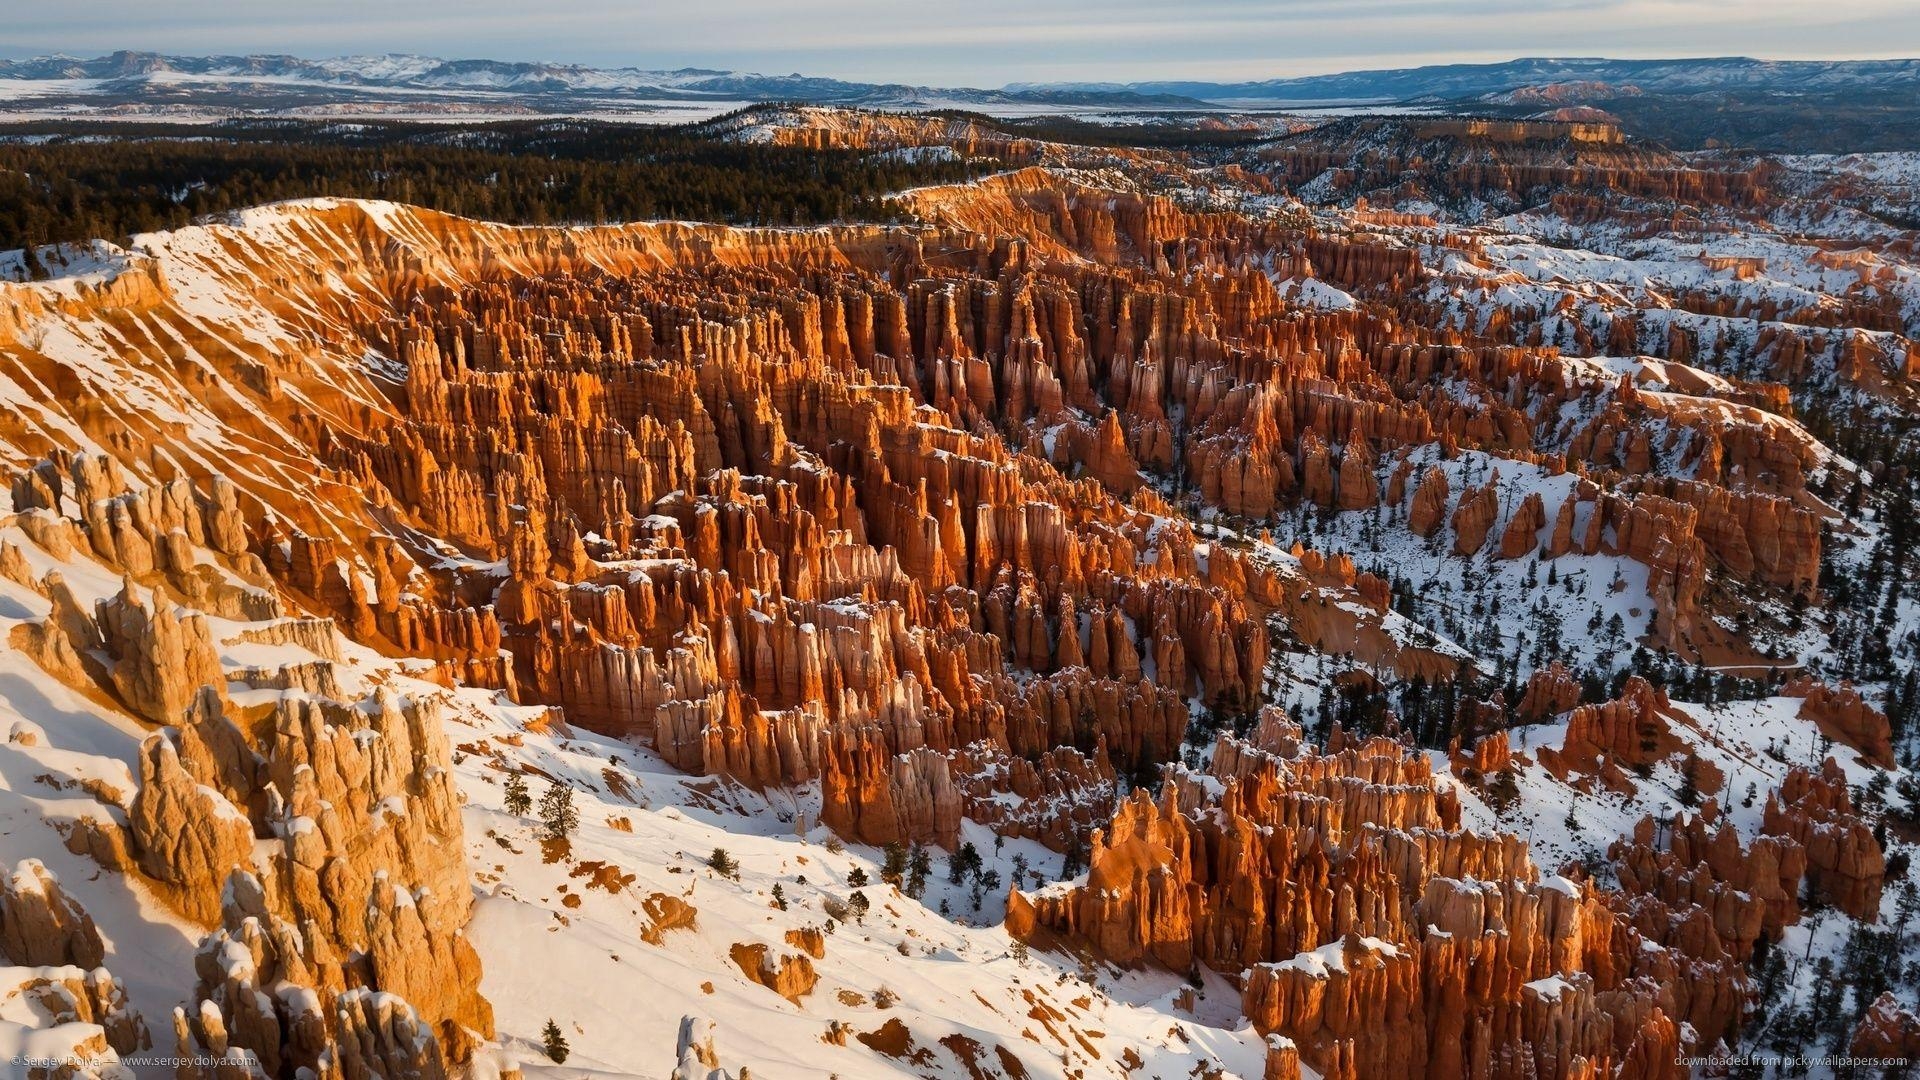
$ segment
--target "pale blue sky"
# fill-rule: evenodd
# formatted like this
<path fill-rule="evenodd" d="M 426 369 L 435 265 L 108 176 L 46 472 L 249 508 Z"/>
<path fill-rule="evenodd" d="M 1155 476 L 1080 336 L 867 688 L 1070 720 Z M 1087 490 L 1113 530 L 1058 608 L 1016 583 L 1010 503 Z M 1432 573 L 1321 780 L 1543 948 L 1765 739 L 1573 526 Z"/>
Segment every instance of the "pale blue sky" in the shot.
<path fill-rule="evenodd" d="M 1485 62 L 1525 55 L 1640 57 L 1750 55 L 1780 59 L 1920 57 L 1920 0 L 1490 0 L 1480 3 L 1408 0 L 848 0 L 803 3 L 761 0 L 85 0 L 16 2 L 7 5 L 0 52 L 15 57 L 57 51 L 88 55 L 125 48 L 190 54 L 280 52 L 313 57 L 391 51 L 450 57 L 574 62 L 599 66 L 708 67 L 945 85 L 997 86 L 1011 81 L 1196 79 L 1235 80 L 1448 62 Z"/>

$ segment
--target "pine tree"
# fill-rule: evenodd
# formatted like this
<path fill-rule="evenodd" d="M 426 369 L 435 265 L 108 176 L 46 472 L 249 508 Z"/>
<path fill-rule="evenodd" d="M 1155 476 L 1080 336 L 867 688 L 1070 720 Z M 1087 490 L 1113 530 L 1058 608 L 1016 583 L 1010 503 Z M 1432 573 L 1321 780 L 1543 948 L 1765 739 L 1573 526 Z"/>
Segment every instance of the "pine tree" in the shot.
<path fill-rule="evenodd" d="M 788 903 L 786 899 L 781 885 L 777 882 L 773 885 L 771 894 L 775 906 L 780 910 L 784 911 L 788 909 Z"/>
<path fill-rule="evenodd" d="M 848 885 L 857 889 L 866 886 L 869 881 L 869 877 L 863 868 L 856 866 L 848 873 L 846 880 Z"/>
<path fill-rule="evenodd" d="M 1489 803 L 1497 814 L 1504 813 L 1519 797 L 1519 792 L 1514 771 L 1508 768 L 1495 773 L 1491 780 L 1487 794 Z"/>
<path fill-rule="evenodd" d="M 517 771 L 509 775 L 505 783 L 505 811 L 516 816 L 525 816 L 531 808 L 532 803 L 524 774 Z"/>
<path fill-rule="evenodd" d="M 971 842 L 967 842 L 950 857 L 949 875 L 951 883 L 958 884 L 971 875 L 978 875 L 983 865 L 983 858 L 977 849 Z"/>
<path fill-rule="evenodd" d="M 886 845 L 884 862 L 881 874 L 881 881 L 899 887 L 903 885 L 908 868 L 908 851 L 898 840 Z"/>
<path fill-rule="evenodd" d="M 1698 805 L 1700 795 L 1697 777 L 1697 758 L 1689 756 L 1683 767 L 1680 787 L 1676 794 L 1676 799 L 1681 805 L 1690 808 Z"/>
<path fill-rule="evenodd" d="M 569 1056 L 570 1048 L 557 1023 L 550 1017 L 543 1030 L 542 1036 L 545 1052 L 551 1061 L 557 1064 L 564 1063 Z"/>
<path fill-rule="evenodd" d="M 905 889 L 908 895 L 917 899 L 924 894 L 927 880 L 932 870 L 930 855 L 925 847 L 916 842 L 909 853 L 908 871 Z"/>
<path fill-rule="evenodd" d="M 726 849 L 717 846 L 711 853 L 706 864 L 717 874 L 726 878 L 737 880 L 739 875 L 738 864 Z"/>
<path fill-rule="evenodd" d="M 1084 844 L 1077 833 L 1072 836 L 1064 853 L 1061 875 L 1063 879 L 1076 878 L 1085 867 L 1086 853 Z"/>
<path fill-rule="evenodd" d="M 573 804 L 572 787 L 557 781 L 551 784 L 540 800 L 539 812 L 548 840 L 565 840 L 578 825 L 578 813 Z"/>

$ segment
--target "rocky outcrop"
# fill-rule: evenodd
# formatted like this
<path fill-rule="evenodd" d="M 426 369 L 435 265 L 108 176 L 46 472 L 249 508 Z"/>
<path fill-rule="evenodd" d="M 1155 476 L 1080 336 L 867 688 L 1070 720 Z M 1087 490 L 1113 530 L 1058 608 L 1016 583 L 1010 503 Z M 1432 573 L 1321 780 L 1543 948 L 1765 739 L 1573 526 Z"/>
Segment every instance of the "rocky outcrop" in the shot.
<path fill-rule="evenodd" d="M 642 939 L 656 946 L 663 944 L 667 933 L 674 930 L 693 929 L 697 926 L 697 909 L 681 898 L 670 894 L 656 892 L 647 896 L 642 905 L 647 917 L 647 924 L 640 931 Z"/>
<path fill-rule="evenodd" d="M 1782 691 L 1784 695 L 1804 699 L 1798 716 L 1816 724 L 1828 737 L 1853 748 L 1869 763 L 1884 769 L 1895 768 L 1890 724 L 1887 716 L 1867 703 L 1853 686 L 1843 685 L 1837 689 L 1809 677 L 1802 676 L 1791 681 Z"/>
<path fill-rule="evenodd" d="M 0 957 L 17 966 L 51 966 L 70 965 L 89 970 L 99 967 L 106 959 L 102 938 L 87 912 L 61 888 L 58 879 L 37 860 L 29 859 L 21 861 L 0 886 Z"/>
<path fill-rule="evenodd" d="M 1522 697 L 1515 712 L 1523 721 L 1538 722 L 1555 717 L 1572 709 L 1579 704 L 1582 691 L 1579 681 L 1571 671 L 1556 659 L 1545 667 L 1536 669 L 1529 677 Z"/>
<path fill-rule="evenodd" d="M 1694 507 L 1698 514 L 1697 530 L 1707 554 L 1725 571 L 1737 577 L 1776 585 L 1797 596 L 1811 598 L 1818 584 L 1821 546 L 1821 516 L 1783 495 L 1721 487 L 1708 483 L 1667 478 L 1638 484 L 1632 488 Z M 1787 486 L 1789 493 L 1799 491 L 1798 480 Z"/>
<path fill-rule="evenodd" d="M 1480 551 L 1499 514 L 1499 479 L 1497 474 L 1487 483 L 1477 488 L 1471 487 L 1464 490 L 1450 522 L 1455 533 L 1454 552 L 1464 557 L 1470 557 Z"/>
<path fill-rule="evenodd" d="M 202 1061 L 233 1057 L 242 1050 L 255 1056 L 268 1075 L 290 1075 L 303 1070 L 319 1077 L 400 1076 L 437 1080 L 446 1076 L 445 1058 L 458 1054 L 449 1045 L 467 1046 L 473 1037 L 452 1018 L 436 1026 L 399 993 L 373 987 L 402 984 L 419 993 L 422 979 L 437 974 L 428 942 L 411 945 L 418 970 L 410 982 L 386 958 L 354 956 L 334 949 L 334 938 L 309 921 L 304 932 L 271 911 L 269 893 L 253 875 L 238 870 L 225 884 L 220 924 L 203 941 L 194 963 L 199 977 L 193 1008 L 175 1010 L 174 1023 L 177 1052 L 188 1062 L 179 1068 L 181 1077 L 211 1077 L 216 1073 Z M 462 991 L 451 985 L 438 993 Z M 375 954 L 384 951 L 376 937 Z"/>
<path fill-rule="evenodd" d="M 51 1058 L 60 1064 L 35 1070 L 48 1076 L 116 1078 L 129 1075 L 119 1063 L 119 1058 L 150 1049 L 152 1043 L 142 1017 L 130 1007 L 124 985 L 104 968 L 83 969 L 72 965 L 18 966 L 0 969 L 0 984 L 8 1001 L 25 1007 L 12 1018 L 0 1021 L 0 1032 L 20 1046 L 25 1056 Z"/>
<path fill-rule="evenodd" d="M 1573 548 L 1573 532 L 1575 517 L 1578 511 L 1578 499 L 1576 491 L 1562 500 L 1555 515 L 1552 532 L 1545 549 L 1545 557 L 1552 559 L 1568 554 Z"/>
<path fill-rule="evenodd" d="M 1877 922 L 1885 872 L 1885 855 L 1867 823 L 1854 811 L 1845 775 L 1830 757 L 1817 772 L 1801 767 L 1790 769 L 1778 791 L 1769 793 L 1762 817 L 1762 833 L 1790 839 L 1805 849 L 1806 875 L 1818 897 L 1856 918 Z"/>
<path fill-rule="evenodd" d="M 1777 941 L 1785 927 L 1799 920 L 1800 885 L 1807 868 L 1806 850 L 1787 837 L 1762 836 L 1745 846 L 1731 825 L 1718 819 L 1718 808 L 1709 800 L 1700 814 L 1680 815 L 1662 827 L 1644 817 L 1631 836 L 1609 845 L 1609 857 L 1618 864 L 1621 890 L 1630 896 L 1655 895 L 1663 908 L 1646 911 L 1649 919 L 1670 920 L 1670 910 L 1696 908 L 1710 918 L 1713 931 L 1728 955 L 1744 961 L 1761 935 Z M 1659 923 L 1651 923 L 1642 930 L 1656 942 L 1666 936 Z"/>
<path fill-rule="evenodd" d="M 225 683 L 204 617 L 196 613 L 185 613 L 156 597 L 144 601 L 129 578 L 120 594 L 98 606 L 96 614 L 102 645 L 113 660 L 111 683 L 130 710 L 155 723 L 176 723 L 203 686 L 223 694 Z"/>
<path fill-rule="evenodd" d="M 251 865 L 255 832 L 247 814 L 189 771 L 173 738 L 163 733 L 150 736 L 140 750 L 140 782 L 129 809 L 130 834 L 117 845 L 131 848 L 138 869 L 187 917 L 203 924 L 217 919 L 221 907 L 217 887 L 233 869 Z"/>
<path fill-rule="evenodd" d="M 749 980 L 766 987 L 797 1005 L 818 984 L 818 976 L 808 955 L 789 954 L 775 961 L 768 946 L 763 943 L 735 943 L 730 950 L 730 958 Z"/>
<path fill-rule="evenodd" d="M 1408 528 L 1417 535 L 1424 537 L 1432 535 L 1445 519 L 1449 498 L 1448 481 L 1444 472 L 1436 468 L 1429 468 L 1423 472 L 1414 496 L 1408 519 Z"/>
<path fill-rule="evenodd" d="M 829 750 L 824 759 L 820 785 L 823 793 L 822 823 L 842 834 L 875 845 L 914 841 L 956 848 L 962 805 L 961 793 L 953 780 L 948 758 L 923 747 L 887 760 L 875 754 L 884 754 L 884 745 L 870 742 L 847 748 L 845 753 Z"/>
<path fill-rule="evenodd" d="M 1011 754 L 983 741 L 966 748 L 954 758 L 953 771 L 961 790 L 964 815 L 1001 835 L 1036 840 L 1052 850 L 1063 851 L 1076 842 L 1084 843 L 1092 831 L 1112 818 L 1117 798 L 1116 772 L 1101 742 L 1090 758 L 1067 746 L 1048 751 L 1035 760 Z"/>
<path fill-rule="evenodd" d="M 1216 547 L 1208 552 L 1208 579 L 1246 586 L 1249 602 L 1282 611 L 1293 634 L 1313 648 L 1332 654 L 1348 654 L 1382 670 L 1391 670 L 1402 678 L 1449 682 L 1460 673 L 1460 656 L 1395 632 L 1388 615 L 1388 590 L 1381 578 L 1357 573 L 1350 557 L 1336 556 L 1331 559 L 1296 544 L 1290 553 L 1298 562 L 1297 572 L 1264 558 L 1238 556 L 1230 547 Z"/>
<path fill-rule="evenodd" d="M 1500 557 L 1509 560 L 1521 558 L 1538 553 L 1538 532 L 1546 523 L 1544 506 L 1540 493 L 1536 491 L 1527 493 L 1509 518 L 1502 532 L 1499 550 Z"/>
<path fill-rule="evenodd" d="M 1466 778 L 1490 777 L 1510 767 L 1512 760 L 1511 742 L 1506 731 L 1497 731 L 1476 739 L 1469 750 L 1454 749 L 1451 758 L 1455 771 Z"/>
<path fill-rule="evenodd" d="M 1192 889 L 1191 834 L 1178 812 L 1166 813 L 1140 795 L 1123 804 L 1108 829 L 1094 834 L 1090 876 L 1086 889 L 1038 896 L 1031 900 L 1016 891 L 1010 899 L 1006 925 L 1016 937 L 1029 936 L 1042 926 L 1084 935 L 1102 954 L 1121 963 L 1134 963 L 1150 955 L 1180 971 L 1193 962 L 1195 901 Z"/>
<path fill-rule="evenodd" d="M 1068 147 L 1009 134 L 992 125 L 966 119 L 948 119 L 903 113 L 875 113 L 851 110 L 787 105 L 757 107 L 739 117 L 741 129 L 735 135 L 743 141 L 825 150 L 910 150 L 939 146 L 948 147 L 967 158 L 990 157 L 1021 164 L 1066 151 Z"/>
<path fill-rule="evenodd" d="M 319 659 L 281 669 L 242 671 L 241 678 L 302 691 L 243 712 L 230 704 L 206 618 L 143 595 L 130 583 L 98 606 L 96 639 L 112 663 L 87 672 L 148 718 L 173 722 L 139 747 L 137 788 L 125 799 L 124 814 L 82 818 L 68 842 L 113 869 L 141 874 L 151 889 L 189 919 L 213 927 L 208 944 L 226 970 L 200 969 L 199 1008 L 176 1023 L 186 1042 L 222 1056 L 237 1046 L 270 1061 L 295 1061 L 323 1076 L 400 1066 L 426 1076 L 468 1059 L 477 1038 L 491 1037 L 491 1011 L 477 992 L 479 963 L 463 933 L 471 902 L 449 749 L 435 702 L 380 691 L 365 702 L 336 702 L 318 693 L 337 689 L 329 666 L 338 653 L 328 624 L 274 622 L 250 632 L 256 641 L 298 645 Z M 38 962 L 99 963 L 99 935 L 38 865 L 23 864 L 0 901 L 0 939 L 17 931 Z M 87 638 L 86 618 L 72 602 L 57 601 L 51 626 L 68 640 Z M 217 526 L 230 494 L 214 501 L 199 541 L 231 547 L 240 541 Z M 307 987 L 311 994 L 263 1012 L 261 990 L 286 983 Z M 253 966 L 234 968 L 231 946 L 244 940 Z M 126 556 L 133 531 L 123 530 L 114 558 Z"/>
<path fill-rule="evenodd" d="M 1648 766 L 1684 749 L 1684 744 L 1675 734 L 1668 715 L 1672 708 L 1664 692 L 1636 676 L 1628 679 L 1618 699 L 1594 705 L 1583 705 L 1571 710 L 1561 747 L 1544 747 L 1538 752 L 1541 763 L 1558 778 L 1565 780 L 1576 774 L 1595 779 L 1613 790 L 1632 791 L 1632 783 L 1621 770 Z"/>
<path fill-rule="evenodd" d="M 1673 1049 L 1735 1031 L 1746 997 L 1743 956 L 1760 933 L 1790 917 L 1798 849 L 1791 842 L 1763 839 L 1745 853 L 1729 832 L 1714 841 L 1693 825 L 1668 853 L 1631 857 L 1627 894 L 1604 893 L 1585 883 L 1541 875 L 1516 837 L 1479 835 L 1459 828 L 1459 807 L 1433 783 L 1427 760 L 1383 739 L 1321 755 L 1302 748 L 1277 716 L 1267 718 L 1256 745 L 1224 735 L 1213 756 L 1217 795 L 1174 769 L 1159 804 L 1136 792 L 1094 838 L 1087 883 L 1010 894 L 1006 927 L 1016 936 L 1044 941 L 1066 938 L 1116 962 L 1242 972 L 1243 1009 L 1259 1031 L 1277 1036 L 1268 1058 L 1286 1076 L 1296 1061 L 1325 1075 L 1365 1077 L 1590 1075 L 1681 1076 Z M 1721 866 L 1726 877 L 1680 872 L 1702 858 Z"/>
<path fill-rule="evenodd" d="M 1848 1052 L 1858 1058 L 1881 1059 L 1903 1059 L 1909 1063 L 1920 1057 L 1920 1020 L 1908 1009 L 1902 1006 L 1891 991 L 1882 993 L 1865 1012 L 1856 1028 L 1849 1043 Z"/>
<path fill-rule="evenodd" d="M 1332 123 L 1282 140 L 1261 154 L 1278 179 L 1301 184 L 1326 174 L 1334 197 L 1389 191 L 1401 198 L 1472 197 L 1505 205 L 1525 206 L 1572 192 L 1615 192 L 1653 199 L 1747 203 L 1760 198 L 1765 186 L 1758 170 L 1706 171 L 1669 152 L 1625 141 L 1616 126 L 1606 123 L 1535 120 L 1515 121 L 1447 118 L 1415 121 L 1368 117 Z"/>
<path fill-rule="evenodd" d="M 675 1065 L 669 1080 L 734 1080 L 733 1075 L 720 1068 L 720 1061 L 717 1049 L 717 1024 L 707 1017 L 685 1016 L 680 1023 L 675 1050 Z"/>
<path fill-rule="evenodd" d="M 1418 961 L 1389 942 L 1350 934 L 1334 943 L 1281 962 L 1251 967 L 1243 991 L 1244 1008 L 1258 1030 L 1278 1033 L 1295 1044 L 1304 1060 L 1326 1063 L 1330 1070 L 1348 1069 L 1360 1076 L 1410 1076 L 1422 1074 L 1429 1055 L 1427 1010 Z"/>
<path fill-rule="evenodd" d="M 1335 505 L 1338 510 L 1347 511 L 1369 509 L 1378 503 L 1380 494 L 1378 482 L 1374 474 L 1374 459 L 1364 438 L 1350 440 L 1344 448 L 1338 476 L 1338 493 Z"/>
<path fill-rule="evenodd" d="M 813 959 L 822 959 L 825 955 L 825 935 L 819 928 L 808 927 L 786 931 L 785 937 L 786 943 L 800 949 Z"/>
<path fill-rule="evenodd" d="M 402 699 L 383 691 L 364 708 L 290 697 L 276 703 L 264 743 L 252 744 L 224 714 L 217 696 L 204 691 L 182 727 L 150 737 L 143 749 L 141 783 L 130 808 L 130 843 L 140 867 L 188 917 L 210 923 L 224 917 L 221 885 L 232 870 L 260 866 L 259 839 L 272 839 L 264 880 L 272 908 L 300 926 L 310 926 L 337 940 L 363 942 L 378 985 L 409 997 L 429 1014 L 484 1032 L 491 1027 L 485 1005 L 471 987 L 478 962 L 460 934 L 471 902 L 465 879 L 457 796 L 448 771 L 449 748 L 433 701 Z"/>
<path fill-rule="evenodd" d="M 1297 1044 L 1283 1036 L 1269 1034 L 1266 1039 L 1266 1055 L 1263 1067 L 1262 1080 L 1301 1080 L 1300 1056 Z"/>

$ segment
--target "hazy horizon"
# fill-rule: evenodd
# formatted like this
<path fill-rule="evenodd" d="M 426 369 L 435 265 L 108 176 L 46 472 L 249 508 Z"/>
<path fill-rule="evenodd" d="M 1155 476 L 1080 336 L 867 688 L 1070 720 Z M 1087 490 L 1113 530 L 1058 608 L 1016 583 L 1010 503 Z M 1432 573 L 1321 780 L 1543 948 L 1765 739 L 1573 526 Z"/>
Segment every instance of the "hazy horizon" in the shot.
<path fill-rule="evenodd" d="M 930 85 L 990 87 L 1016 82 L 1197 80 L 1234 81 L 1456 63 L 1495 63 L 1522 57 L 1692 58 L 1746 55 L 1772 60 L 1870 60 L 1920 57 L 1920 14 L 1899 0 L 1838 0 L 1814 7 L 1788 0 L 1500 0 L 1476 4 L 1423 0 L 1210 0 L 1176 9 L 1148 0 L 1061 0 L 1043 5 L 981 0 L 962 9 L 922 10 L 867 0 L 833 0 L 801 9 L 771 0 L 716 0 L 693 6 L 626 5 L 612 0 L 553 0 L 536 16 L 519 0 L 474 0 L 452 21 L 443 6 L 423 0 L 310 0 L 300 3 L 209 0 L 188 13 L 164 12 L 131 0 L 102 0 L 82 13 L 56 6 L 16 12 L 0 54 L 14 59 L 57 53 L 88 57 L 123 50 L 194 55 L 269 53 L 315 58 L 386 53 L 653 69 L 694 67 Z"/>

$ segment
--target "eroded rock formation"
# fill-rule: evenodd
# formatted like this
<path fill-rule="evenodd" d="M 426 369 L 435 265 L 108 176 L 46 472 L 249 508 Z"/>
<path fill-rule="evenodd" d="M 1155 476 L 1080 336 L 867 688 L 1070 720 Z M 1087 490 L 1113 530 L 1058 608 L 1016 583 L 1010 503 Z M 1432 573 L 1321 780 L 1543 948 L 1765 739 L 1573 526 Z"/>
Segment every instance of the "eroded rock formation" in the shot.
<path fill-rule="evenodd" d="M 270 1076 L 305 1069 L 320 1077 L 433 1076 L 468 1060 L 477 1042 L 492 1036 L 491 1010 L 478 993 L 479 960 L 463 933 L 472 904 L 449 747 L 436 701 L 381 690 L 363 701 L 336 700 L 337 637 L 327 619 L 286 620 L 227 483 L 213 482 L 208 496 L 187 483 L 110 495 L 119 473 L 100 459 L 79 454 L 63 467 L 57 457 L 16 482 L 46 537 L 64 499 L 79 502 L 95 557 L 125 575 L 123 586 L 87 611 L 58 574 L 20 581 L 49 599 L 52 614 L 30 632 L 32 650 L 62 679 L 98 686 L 142 719 L 165 724 L 139 746 L 136 787 L 89 786 L 100 808 L 75 822 L 67 846 L 143 883 L 189 920 L 211 928 L 198 963 L 197 1006 L 175 1017 L 179 1046 L 220 1058 L 244 1051 L 259 1057 Z M 19 963 L 97 965 L 104 951 L 94 926 L 38 863 L 19 866 L 0 895 L 0 949 L 19 950 Z M 297 649 L 307 659 L 231 673 L 245 685 L 289 692 L 244 707 L 233 703 L 207 613 L 181 606 L 191 601 L 254 623 L 242 635 L 248 644 Z"/>
<path fill-rule="evenodd" d="M 57 879 L 37 860 L 22 860 L 0 886 L 0 955 L 17 966 L 73 965 L 87 970 L 101 966 L 106 952 L 99 933 L 87 912 L 62 890 Z"/>
<path fill-rule="evenodd" d="M 1836 689 L 1813 679 L 1802 677 L 1792 681 L 1783 690 L 1784 695 L 1804 698 L 1800 716 L 1813 722 L 1829 737 L 1858 751 L 1866 761 L 1881 768 L 1893 768 L 1895 764 L 1889 720 L 1885 714 L 1869 705 L 1854 687 L 1844 685 Z"/>
<path fill-rule="evenodd" d="M 1761 830 L 1768 835 L 1790 838 L 1806 850 L 1806 876 L 1821 898 L 1851 915 L 1869 921 L 1877 921 L 1885 872 L 1884 852 L 1866 822 L 1854 811 L 1845 775 L 1830 757 L 1817 772 L 1799 766 L 1789 771 L 1779 790 L 1768 794 Z"/>
<path fill-rule="evenodd" d="M 147 723 L 131 791 L 96 781 L 70 846 L 145 882 L 207 935 L 176 1045 L 230 1061 L 246 1050 L 283 1075 L 440 1077 L 492 1030 L 464 927 L 470 902 L 447 748 L 431 697 L 342 692 L 339 637 L 654 749 L 675 767 L 762 788 L 818 784 L 824 823 L 856 841 L 955 844 L 962 814 L 1063 851 L 1094 830 L 1088 885 L 1015 893 L 1008 922 L 1022 936 L 1066 936 L 1116 960 L 1239 976 L 1273 1076 L 1659 1076 L 1739 1023 L 1748 954 L 1794 918 L 1800 879 L 1850 913 L 1877 907 L 1883 856 L 1832 769 L 1791 775 L 1746 846 L 1707 811 L 1621 842 L 1619 892 L 1542 872 L 1518 838 L 1463 829 L 1458 794 L 1396 741 L 1335 736 L 1323 754 L 1271 711 L 1248 740 L 1220 739 L 1206 779 L 1170 768 L 1161 800 L 1116 793 L 1178 759 L 1193 722 L 1245 726 L 1295 647 L 1351 658 L 1342 688 L 1459 681 L 1466 653 L 1409 628 L 1416 596 L 1330 529 L 1272 540 L 1292 520 L 1352 523 L 1476 572 L 1609 561 L 1651 648 L 1762 663 L 1722 616 L 1816 599 L 1832 457 L 1792 420 L 1786 391 L 1688 365 L 1722 347 L 1786 375 L 1825 363 L 1865 381 L 1888 342 L 1788 322 L 1728 344 L 1681 320 L 1581 308 L 1455 310 L 1428 244 L 1502 286 L 1472 237 L 1409 234 L 1432 220 L 1387 210 L 1357 211 L 1340 230 L 1291 213 L 1255 218 L 1033 168 L 904 195 L 910 226 L 744 231 L 684 224 L 520 231 L 351 201 L 279 208 L 201 233 L 221 255 L 160 245 L 92 293 L 10 296 L 0 316 L 0 360 L 59 377 L 17 380 L 32 405 L 0 418 L 5 443 L 46 455 L 12 479 L 13 524 L 43 553 L 97 559 L 117 590 L 39 572 L 22 547 L 0 545 L 0 573 L 46 602 L 8 641 L 57 678 Z M 1374 159 L 1338 160 L 1309 140 L 1273 148 L 1273 176 L 1343 190 L 1395 185 L 1421 146 L 1497 145 L 1502 153 L 1443 166 L 1448 183 L 1498 199 L 1577 181 L 1644 196 L 1752 197 L 1754 175 L 1690 167 L 1597 129 L 1418 126 Z M 1538 659 L 1515 711 L 1527 722 L 1567 717 L 1564 744 L 1535 751 L 1552 776 L 1626 792 L 1637 770 L 1691 768 L 1685 712 L 1637 678 L 1613 701 L 1582 704 L 1582 674 Z M 144 412 L 106 393 L 67 428 L 37 420 L 93 373 L 39 352 L 34 328 L 55 318 L 109 330 L 125 370 L 180 406 Z M 803 122 L 771 138 L 854 149 L 928 140 L 1027 159 L 1056 151 L 964 121 Z M 0 937 L 82 964 L 98 940 L 32 875 L 0 899 Z M 1501 725 L 1511 689 L 1460 703 L 1459 771 L 1504 776 L 1529 760 Z M 1802 686 L 1806 716 L 1874 761 L 1890 761 L 1886 720 L 1848 690 Z M 739 968 L 792 1001 L 813 987 L 813 948 L 737 947 Z M 259 332 L 228 341 L 197 328 L 202 304 L 257 311 Z M 687 901 L 658 892 L 645 901 L 646 941 L 694 925 Z M 682 1031 L 679 1076 L 718 1070 L 707 1028 Z M 234 480 L 212 476 L 196 431 L 232 432 Z M 1675 295 L 1675 311 L 1773 318 L 1708 295 Z M 898 1020 L 857 1038 L 884 1053 L 915 1044 Z M 221 668 L 225 650 L 303 658 Z M 1336 294 L 1314 304 L 1282 287 L 1312 279 Z M 190 324 L 195 365 L 161 345 Z M 61 430 L 103 449 L 82 454 L 52 444 Z"/>
<path fill-rule="evenodd" d="M 1684 750 L 1686 744 L 1674 732 L 1671 706 L 1665 693 L 1637 676 L 1628 679 L 1619 698 L 1595 705 L 1581 705 L 1570 712 L 1562 745 L 1558 748 L 1542 748 L 1539 754 L 1543 766 L 1564 780 L 1577 773 L 1617 790 L 1631 790 L 1632 782 L 1621 770 L 1647 766 Z"/>
<path fill-rule="evenodd" d="M 1221 795 L 1174 769 L 1161 804 L 1136 793 L 1095 838 L 1087 884 L 1011 895 L 1007 927 L 1018 936 L 1080 940 L 1117 963 L 1154 961 L 1181 971 L 1201 963 L 1229 973 L 1243 971 L 1243 1008 L 1259 1030 L 1282 1037 L 1267 1059 L 1284 1076 L 1294 1067 L 1285 1047 L 1323 1075 L 1396 1076 L 1686 1075 L 1673 1058 L 1689 1030 L 1708 1041 L 1735 1031 L 1746 996 L 1746 976 L 1737 959 L 1763 929 L 1789 917 L 1799 849 L 1789 841 L 1763 841 L 1754 851 L 1774 861 L 1716 853 L 1734 884 L 1723 889 L 1703 870 L 1704 893 L 1670 870 L 1710 846 L 1701 833 L 1643 873 L 1649 890 L 1622 896 L 1537 870 L 1519 839 L 1461 830 L 1458 807 L 1432 780 L 1426 761 L 1383 739 L 1320 756 L 1303 749 L 1270 717 L 1261 738 L 1268 751 L 1223 735 L 1213 760 Z M 1721 909 L 1701 933 L 1683 932 L 1702 901 Z"/>

